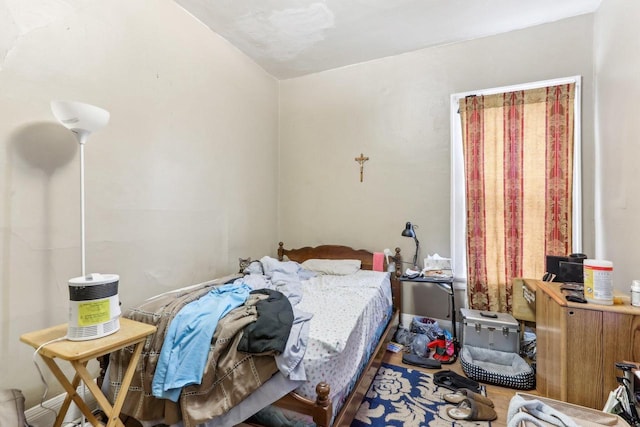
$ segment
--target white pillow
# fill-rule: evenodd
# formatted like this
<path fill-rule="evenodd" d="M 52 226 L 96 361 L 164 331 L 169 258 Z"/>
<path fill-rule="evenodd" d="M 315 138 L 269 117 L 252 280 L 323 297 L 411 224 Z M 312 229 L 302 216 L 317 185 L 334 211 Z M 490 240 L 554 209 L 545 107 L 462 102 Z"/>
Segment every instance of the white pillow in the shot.
<path fill-rule="evenodd" d="M 361 264 L 361 260 L 343 260 L 321 259 L 310 259 L 305 261 L 301 264 L 304 269 L 316 272 L 320 274 L 341 275 L 346 275 L 353 274 L 360 270 Z"/>
<path fill-rule="evenodd" d="M 260 260 L 265 275 L 272 276 L 274 272 L 279 272 L 288 275 L 296 275 L 300 268 L 300 266 L 298 263 L 291 261 L 280 261 L 277 259 L 267 256 L 263 256 Z"/>

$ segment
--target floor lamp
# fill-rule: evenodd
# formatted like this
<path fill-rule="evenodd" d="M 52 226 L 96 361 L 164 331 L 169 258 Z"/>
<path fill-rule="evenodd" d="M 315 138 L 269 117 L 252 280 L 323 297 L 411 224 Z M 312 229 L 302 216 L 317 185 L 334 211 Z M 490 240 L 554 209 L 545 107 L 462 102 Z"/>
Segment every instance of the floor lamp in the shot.
<path fill-rule="evenodd" d="M 119 307 L 118 288 L 119 276 L 114 274 L 99 274 L 95 273 L 87 275 L 86 270 L 85 204 L 85 177 L 84 147 L 90 134 L 104 127 L 108 123 L 110 115 L 108 111 L 92 105 L 74 101 L 51 101 L 51 108 L 55 118 L 75 135 L 80 147 L 80 200 L 81 222 L 81 276 L 69 279 L 69 321 L 67 339 L 75 341 L 88 340 L 103 337 L 119 330 L 119 317 L 121 312 Z"/>
<path fill-rule="evenodd" d="M 92 105 L 74 101 L 60 101 L 56 100 L 51 102 L 51 108 L 54 115 L 57 120 L 74 134 L 79 144 L 80 150 L 80 197 L 81 219 L 81 271 L 82 276 L 86 276 L 85 261 L 85 200 L 84 173 L 85 169 L 84 154 L 84 146 L 87 141 L 90 134 L 106 126 L 110 117 L 110 113 L 103 109 Z"/>

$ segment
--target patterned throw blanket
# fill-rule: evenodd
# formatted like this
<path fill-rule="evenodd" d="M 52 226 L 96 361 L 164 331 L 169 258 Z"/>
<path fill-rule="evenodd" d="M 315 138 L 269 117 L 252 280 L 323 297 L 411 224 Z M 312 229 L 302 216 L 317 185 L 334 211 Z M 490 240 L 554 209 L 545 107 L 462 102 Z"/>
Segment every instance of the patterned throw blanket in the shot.
<path fill-rule="evenodd" d="M 256 303 L 265 296 L 252 295 L 244 305 L 233 310 L 218 322 L 201 384 L 184 387 L 178 403 L 152 396 L 151 391 L 153 375 L 169 324 L 182 307 L 196 300 L 210 291 L 212 287 L 230 282 L 242 276 L 235 274 L 179 291 L 167 293 L 148 300 L 138 307 L 128 311 L 124 316 L 133 320 L 155 325 L 158 331 L 146 339 L 143 351 L 121 412 L 142 421 L 156 421 L 171 425 L 182 419 L 185 427 L 191 427 L 224 413 L 241 401 L 275 374 L 278 370 L 273 354 L 258 355 L 238 352 L 236 348 L 243 328 L 257 319 Z M 111 354 L 109 364 L 108 393 L 113 402 L 119 392 L 124 374 L 133 351 L 131 347 Z"/>

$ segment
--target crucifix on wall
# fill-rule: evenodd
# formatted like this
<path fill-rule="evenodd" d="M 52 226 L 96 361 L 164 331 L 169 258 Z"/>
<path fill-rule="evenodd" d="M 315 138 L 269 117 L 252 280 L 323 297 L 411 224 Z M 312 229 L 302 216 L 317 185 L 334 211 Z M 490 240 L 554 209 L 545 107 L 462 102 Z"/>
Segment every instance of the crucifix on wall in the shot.
<path fill-rule="evenodd" d="M 364 158 L 363 153 L 361 153 L 360 156 L 355 158 L 355 162 L 356 161 L 359 163 L 360 167 L 360 182 L 363 182 L 363 174 L 364 162 L 368 161 L 369 159 L 369 157 L 365 157 Z"/>

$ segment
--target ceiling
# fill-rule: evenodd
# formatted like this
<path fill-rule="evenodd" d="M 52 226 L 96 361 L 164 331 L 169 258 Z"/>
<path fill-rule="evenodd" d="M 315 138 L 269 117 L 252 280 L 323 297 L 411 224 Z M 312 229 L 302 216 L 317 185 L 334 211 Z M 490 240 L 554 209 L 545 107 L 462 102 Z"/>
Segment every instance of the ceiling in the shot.
<path fill-rule="evenodd" d="M 337 0 L 174 0 L 196 18 L 246 54 L 277 79 L 286 79 L 424 48 L 497 34 L 550 22 L 595 11 L 602 0 Z"/>

